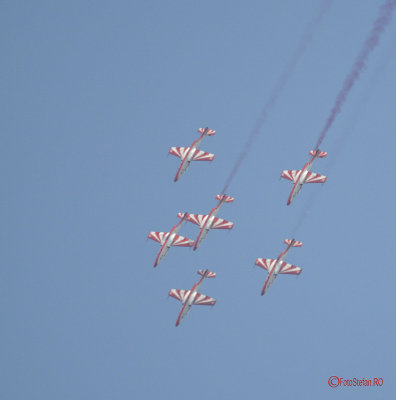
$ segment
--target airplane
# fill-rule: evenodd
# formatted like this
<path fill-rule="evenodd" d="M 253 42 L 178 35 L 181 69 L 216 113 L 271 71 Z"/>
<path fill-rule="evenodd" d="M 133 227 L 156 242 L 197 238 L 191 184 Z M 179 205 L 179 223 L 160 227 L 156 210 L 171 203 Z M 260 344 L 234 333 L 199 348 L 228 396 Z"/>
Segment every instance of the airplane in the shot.
<path fill-rule="evenodd" d="M 273 282 L 278 274 L 291 274 L 298 275 L 301 273 L 302 269 L 296 266 L 286 263 L 284 260 L 289 250 L 293 247 L 302 247 L 302 242 L 297 241 L 294 239 L 285 239 L 284 243 L 287 244 L 286 250 L 280 254 L 276 260 L 273 259 L 257 258 L 254 264 L 270 272 L 265 282 L 260 295 L 263 295 Z"/>
<path fill-rule="evenodd" d="M 182 161 L 177 171 L 176 175 L 174 179 L 175 183 L 180 178 L 185 171 L 189 165 L 191 161 L 211 161 L 215 158 L 214 154 L 208 153 L 198 149 L 199 147 L 203 138 L 203 137 L 215 135 L 216 131 L 215 130 L 211 130 L 207 128 L 199 128 L 197 132 L 201 133 L 200 137 L 194 141 L 190 147 L 170 147 L 169 153 L 178 157 L 182 160 Z"/>
<path fill-rule="evenodd" d="M 234 201 L 235 198 L 225 195 L 217 195 L 216 197 L 219 201 L 218 205 L 210 211 L 209 215 L 191 214 L 187 214 L 186 220 L 191 222 L 197 225 L 201 228 L 199 233 L 195 241 L 193 251 L 198 250 L 197 249 L 208 233 L 210 229 L 233 229 L 234 223 L 216 217 L 217 214 L 221 206 L 224 202 L 228 203 Z M 183 218 L 183 213 L 179 213 L 178 216 L 179 218 Z"/>
<path fill-rule="evenodd" d="M 158 242 L 161 244 L 160 250 L 155 260 L 154 267 L 156 267 L 159 263 L 165 256 L 169 250 L 171 246 L 176 246 L 191 247 L 194 245 L 194 241 L 185 237 L 181 236 L 177 234 L 179 231 L 182 224 L 186 219 L 188 214 L 186 213 L 179 213 L 181 216 L 181 221 L 176 225 L 172 228 L 170 232 L 159 232 L 151 231 L 147 237 Z"/>
<path fill-rule="evenodd" d="M 313 163 L 316 158 L 322 158 L 327 156 L 327 152 L 324 152 L 319 150 L 311 150 L 309 154 L 313 157 L 309 162 L 305 164 L 302 170 L 285 170 L 281 172 L 281 177 L 291 180 L 294 184 L 291 192 L 287 201 L 287 205 L 290 205 L 293 200 L 298 193 L 301 189 L 304 183 L 324 183 L 327 178 L 326 176 L 310 172 Z"/>
<path fill-rule="evenodd" d="M 193 305 L 209 305 L 214 306 L 216 302 L 216 299 L 210 297 L 199 293 L 200 287 L 205 278 L 212 278 L 216 277 L 216 273 L 209 271 L 208 269 L 204 270 L 200 269 L 197 273 L 203 277 L 198 282 L 194 284 L 191 290 L 185 290 L 171 289 L 168 294 L 170 296 L 182 302 L 182 307 L 179 313 L 178 317 L 176 321 L 176 326 L 178 326 L 182 320 L 187 314 L 192 306 Z"/>

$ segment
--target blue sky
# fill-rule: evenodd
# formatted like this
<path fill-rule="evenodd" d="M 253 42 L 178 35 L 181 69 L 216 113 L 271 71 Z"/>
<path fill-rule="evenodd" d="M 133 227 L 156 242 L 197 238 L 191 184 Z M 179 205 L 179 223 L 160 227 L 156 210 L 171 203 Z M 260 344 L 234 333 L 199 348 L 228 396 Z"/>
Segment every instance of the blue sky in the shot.
<path fill-rule="evenodd" d="M 233 231 L 212 231 L 197 251 L 174 247 L 156 270 L 152 267 L 159 245 L 146 239 L 148 231 L 167 231 L 178 222 L 177 212 L 209 213 L 275 84 L 319 6 L 319 1 L 288 1 L 230 1 L 4 2 L 1 6 L 2 106 L 0 159 L 2 175 L 1 285 L 1 392 L 4 399 L 151 399 L 187 396 L 191 399 L 279 398 L 366 399 L 390 398 L 395 392 L 395 289 L 394 247 L 396 218 L 394 208 L 395 155 L 395 20 L 389 25 L 321 147 L 329 157 L 316 161 L 312 171 L 328 175 L 326 185 L 306 185 L 291 206 L 285 206 L 292 184 L 278 178 L 283 169 L 301 169 L 315 144 L 343 82 L 375 20 L 381 1 L 334 1 L 304 53 L 228 191 L 236 202 L 222 206 L 219 216 L 235 223 Z M 300 277 L 280 276 L 263 298 L 259 295 L 267 273 L 252 266 L 257 257 L 276 258 L 293 232 L 304 245 L 291 251 L 287 260 L 304 269 Z M 215 308 L 195 307 L 177 329 L 174 325 L 181 305 L 166 296 L 170 288 L 189 289 L 198 280 L 197 269 L 206 267 L 217 273 L 216 279 L 205 281 L 200 291 L 217 299 Z M 197 128 L 206 126 L 217 131 L 216 135 L 204 139 L 201 148 L 217 156 L 212 163 L 193 163 L 179 182 L 172 182 L 180 161 L 167 153 L 171 146 L 189 146 L 197 136 Z M 332 374 L 346 378 L 384 378 L 382 388 L 329 388 L 327 381 Z M 179 233 L 195 240 L 198 228 L 187 222 Z"/>

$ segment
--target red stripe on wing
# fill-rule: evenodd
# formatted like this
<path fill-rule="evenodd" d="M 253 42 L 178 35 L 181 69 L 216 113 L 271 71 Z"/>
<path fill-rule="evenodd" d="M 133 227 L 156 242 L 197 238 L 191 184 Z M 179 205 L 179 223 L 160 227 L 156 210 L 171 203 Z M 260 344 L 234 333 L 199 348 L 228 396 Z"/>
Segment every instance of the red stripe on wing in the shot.
<path fill-rule="evenodd" d="M 213 305 L 216 303 L 216 299 L 210 297 L 199 293 L 198 292 L 194 300 L 194 305 Z"/>
<path fill-rule="evenodd" d="M 324 183 L 327 179 L 327 177 L 326 176 L 310 172 L 308 172 L 307 175 L 305 182 L 308 183 Z"/>
<path fill-rule="evenodd" d="M 273 268 L 276 261 L 276 260 L 273 259 L 257 258 L 254 264 L 270 272 L 272 268 Z"/>
<path fill-rule="evenodd" d="M 192 214 L 188 214 L 186 218 L 188 221 L 193 223 L 201 227 L 204 225 L 207 220 L 208 216 L 209 215 Z"/>
<path fill-rule="evenodd" d="M 223 219 L 219 218 L 216 217 L 213 222 L 211 229 L 232 229 L 234 225 L 234 223 L 228 221 Z"/>
<path fill-rule="evenodd" d="M 158 242 L 162 245 L 166 240 L 169 234 L 169 232 L 155 232 L 153 231 L 149 233 L 148 238 L 149 238 Z"/>
<path fill-rule="evenodd" d="M 183 159 L 186 153 L 189 149 L 190 148 L 180 147 L 171 147 L 169 151 L 169 153 L 178 157 L 182 159 Z"/>
<path fill-rule="evenodd" d="M 193 157 L 193 161 L 212 161 L 215 157 L 215 155 L 207 152 L 202 151 L 197 149 L 194 154 Z"/>
<path fill-rule="evenodd" d="M 297 182 L 295 181 L 299 178 L 301 171 L 302 170 L 284 170 L 283 172 L 282 170 L 281 177 L 282 177 L 286 179 L 290 180 L 293 182 Z"/>
<path fill-rule="evenodd" d="M 176 235 L 173 241 L 172 246 L 191 247 L 194 245 L 194 241 L 185 237 L 178 235 Z"/>
<path fill-rule="evenodd" d="M 170 296 L 184 303 L 190 292 L 190 290 L 185 290 L 171 289 L 168 294 Z"/>
<path fill-rule="evenodd" d="M 279 272 L 281 274 L 290 274 L 299 275 L 302 271 L 302 269 L 294 265 L 283 262 L 283 263 Z"/>

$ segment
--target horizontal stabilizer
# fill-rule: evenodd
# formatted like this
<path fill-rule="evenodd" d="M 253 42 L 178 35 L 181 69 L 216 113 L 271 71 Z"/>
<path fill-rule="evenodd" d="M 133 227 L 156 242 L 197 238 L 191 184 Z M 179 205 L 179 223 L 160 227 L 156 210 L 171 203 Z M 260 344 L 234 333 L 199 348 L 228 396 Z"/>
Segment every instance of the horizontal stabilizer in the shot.
<path fill-rule="evenodd" d="M 188 152 L 189 148 L 181 147 L 171 147 L 169 151 L 169 153 L 178 157 L 181 159 L 183 159 L 186 153 Z"/>
<path fill-rule="evenodd" d="M 148 238 L 149 238 L 156 241 L 160 243 L 161 245 L 165 243 L 166 239 L 168 238 L 169 232 L 157 232 L 153 231 L 149 233 Z"/>
<path fill-rule="evenodd" d="M 292 182 L 296 182 L 298 179 L 301 173 L 301 170 L 285 170 L 281 172 L 281 177 L 292 181 Z"/>
<path fill-rule="evenodd" d="M 302 269 L 294 265 L 283 262 L 281 267 L 279 271 L 280 274 L 290 274 L 299 275 L 302 271 Z"/>
<path fill-rule="evenodd" d="M 216 273 L 210 271 L 206 269 L 206 270 L 201 269 L 197 271 L 198 274 L 202 276 L 205 276 L 207 278 L 212 278 L 216 277 Z"/>
<path fill-rule="evenodd" d="M 198 132 L 202 134 L 203 133 L 205 132 L 206 129 L 206 135 L 209 136 L 215 135 L 216 132 L 217 131 L 213 130 L 206 128 L 200 128 L 199 127 Z"/>
<path fill-rule="evenodd" d="M 285 239 L 284 242 L 285 244 L 289 245 L 293 242 L 291 241 L 294 240 L 293 245 L 291 246 L 296 247 L 301 247 L 303 243 L 295 240 L 294 239 Z"/>
<path fill-rule="evenodd" d="M 327 177 L 326 176 L 310 172 L 308 172 L 306 176 L 305 183 L 324 183 L 327 179 Z"/>
<path fill-rule="evenodd" d="M 232 229 L 234 225 L 235 224 L 231 222 L 220 218 L 215 217 L 212 224 L 211 229 Z"/>
<path fill-rule="evenodd" d="M 228 203 L 231 202 L 235 201 L 234 200 L 234 198 L 230 196 L 224 195 L 217 195 L 216 198 L 218 200 L 222 200 L 223 198 L 223 196 L 225 196 L 225 200 L 224 201 Z"/>
<path fill-rule="evenodd" d="M 185 290 L 171 289 L 168 294 L 170 296 L 182 302 L 183 305 L 190 293 L 190 290 Z"/>
<path fill-rule="evenodd" d="M 269 272 L 272 270 L 276 263 L 276 260 L 273 259 L 257 258 L 254 264 L 268 271 Z"/>
<path fill-rule="evenodd" d="M 215 305 L 216 301 L 216 299 L 210 297 L 203 294 L 197 293 L 193 303 L 195 305 Z"/>
<path fill-rule="evenodd" d="M 214 161 L 212 160 L 216 157 L 214 156 L 216 155 L 206 152 L 196 149 L 192 159 L 194 161 Z"/>
<path fill-rule="evenodd" d="M 318 157 L 321 158 L 326 157 L 328 153 L 323 151 L 317 150 L 318 152 Z M 311 150 L 309 154 L 312 156 L 315 156 L 316 152 L 315 150 Z"/>

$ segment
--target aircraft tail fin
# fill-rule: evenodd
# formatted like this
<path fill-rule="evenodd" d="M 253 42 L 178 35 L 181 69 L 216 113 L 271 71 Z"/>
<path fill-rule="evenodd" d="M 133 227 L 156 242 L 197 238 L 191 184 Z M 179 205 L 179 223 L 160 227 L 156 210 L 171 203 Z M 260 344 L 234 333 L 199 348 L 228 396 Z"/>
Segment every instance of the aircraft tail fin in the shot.
<path fill-rule="evenodd" d="M 200 269 L 197 273 L 202 276 L 203 276 L 207 278 L 214 278 L 216 277 L 216 273 L 212 272 L 207 269 L 206 270 Z"/>
<path fill-rule="evenodd" d="M 203 133 L 205 133 L 206 136 L 210 136 L 215 135 L 216 131 L 214 130 L 212 130 L 207 127 L 205 128 L 200 128 L 199 127 L 198 132 L 202 134 Z"/>
<path fill-rule="evenodd" d="M 222 200 L 223 198 L 223 196 L 225 196 L 225 200 L 224 201 L 228 203 L 231 202 L 235 201 L 234 200 L 234 198 L 230 196 L 223 194 L 225 195 L 217 195 L 216 198 L 218 200 Z"/>
<path fill-rule="evenodd" d="M 328 153 L 323 151 L 317 150 L 318 152 L 318 157 L 321 158 L 326 157 Z M 316 152 L 315 150 L 311 150 L 309 154 L 312 156 L 313 156 L 317 153 Z"/>
<path fill-rule="evenodd" d="M 299 241 L 292 239 L 285 239 L 284 242 L 285 244 L 289 245 L 293 242 L 292 246 L 295 247 L 301 247 L 303 243 Z"/>

